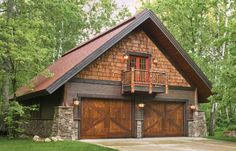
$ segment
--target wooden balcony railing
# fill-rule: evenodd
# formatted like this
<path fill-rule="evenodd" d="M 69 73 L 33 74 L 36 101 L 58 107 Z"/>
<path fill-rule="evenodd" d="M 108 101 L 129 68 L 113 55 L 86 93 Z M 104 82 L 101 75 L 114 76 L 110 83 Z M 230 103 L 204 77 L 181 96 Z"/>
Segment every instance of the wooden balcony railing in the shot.
<path fill-rule="evenodd" d="M 151 94 L 153 92 L 153 88 L 159 87 L 163 87 L 165 88 L 165 92 L 167 95 L 168 91 L 168 78 L 167 73 L 159 71 L 155 71 L 143 70 L 131 68 L 132 69 L 128 71 L 124 71 L 122 74 L 122 92 L 124 92 L 124 88 L 126 87 L 130 87 L 131 94 L 135 92 L 135 87 L 138 86 L 148 87 L 148 92 Z"/>

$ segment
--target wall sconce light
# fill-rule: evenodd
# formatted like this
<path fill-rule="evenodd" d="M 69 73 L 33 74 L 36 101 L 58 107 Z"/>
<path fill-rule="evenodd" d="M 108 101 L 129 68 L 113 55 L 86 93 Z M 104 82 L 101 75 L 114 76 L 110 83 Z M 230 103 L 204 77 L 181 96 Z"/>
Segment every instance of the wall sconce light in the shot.
<path fill-rule="evenodd" d="M 154 64 L 157 64 L 158 63 L 158 59 L 156 58 L 154 58 L 153 61 Z"/>
<path fill-rule="evenodd" d="M 140 108 L 144 108 L 145 106 L 145 104 L 143 103 L 138 103 L 138 107 Z"/>
<path fill-rule="evenodd" d="M 189 108 L 192 110 L 196 110 L 196 106 L 195 105 L 191 105 Z"/>
<path fill-rule="evenodd" d="M 73 98 L 73 105 L 75 106 L 79 106 L 81 101 L 82 100 L 78 97 L 79 98 Z"/>
<path fill-rule="evenodd" d="M 129 58 L 129 56 L 126 52 L 123 54 L 123 58 L 126 60 L 130 59 Z"/>

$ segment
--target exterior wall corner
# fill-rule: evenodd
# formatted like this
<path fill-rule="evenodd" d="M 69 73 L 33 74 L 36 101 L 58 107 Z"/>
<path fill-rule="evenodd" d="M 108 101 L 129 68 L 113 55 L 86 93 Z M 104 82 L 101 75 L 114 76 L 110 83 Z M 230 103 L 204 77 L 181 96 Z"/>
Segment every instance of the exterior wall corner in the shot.
<path fill-rule="evenodd" d="M 199 111 L 195 111 L 193 114 L 193 121 L 189 121 L 188 124 L 188 136 L 193 137 L 202 137 L 207 136 L 207 128 L 206 123 L 205 112 Z"/>
<path fill-rule="evenodd" d="M 59 136 L 63 139 L 70 140 L 76 139 L 74 135 L 77 133 L 72 130 L 76 129 L 74 123 L 73 110 L 73 106 L 56 106 L 55 109 L 53 123 L 51 136 Z"/>

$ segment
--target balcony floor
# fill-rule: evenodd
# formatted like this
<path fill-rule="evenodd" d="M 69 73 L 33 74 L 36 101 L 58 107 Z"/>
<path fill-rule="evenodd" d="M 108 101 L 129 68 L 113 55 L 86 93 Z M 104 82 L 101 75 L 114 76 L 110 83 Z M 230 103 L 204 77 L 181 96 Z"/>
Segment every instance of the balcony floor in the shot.
<path fill-rule="evenodd" d="M 149 87 L 147 86 L 134 86 L 134 93 L 149 93 Z M 156 87 L 152 87 L 152 94 L 163 93 L 165 93 L 165 86 L 154 86 Z M 126 93 L 131 93 L 131 86 L 123 86 L 123 93 L 128 94 Z"/>

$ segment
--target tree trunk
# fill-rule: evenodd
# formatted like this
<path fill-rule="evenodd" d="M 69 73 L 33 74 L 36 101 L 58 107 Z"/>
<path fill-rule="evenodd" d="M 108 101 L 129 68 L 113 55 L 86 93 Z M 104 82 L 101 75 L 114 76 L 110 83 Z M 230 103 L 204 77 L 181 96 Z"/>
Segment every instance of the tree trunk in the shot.
<path fill-rule="evenodd" d="M 2 58 L 3 62 L 2 66 L 3 66 L 4 73 L 3 77 L 2 88 L 3 104 L 2 109 L 3 113 L 7 111 L 9 103 L 9 93 L 10 77 L 10 70 L 11 66 L 9 56 L 5 55 L 7 56 Z M 15 1 L 13 0 L 8 0 L 7 3 L 7 20 L 11 20 L 9 19 L 13 18 L 14 12 Z"/>
<path fill-rule="evenodd" d="M 227 107 L 225 108 L 226 112 L 227 122 L 230 123 L 230 120 L 228 108 Z"/>
<path fill-rule="evenodd" d="M 216 103 L 214 102 L 213 101 L 212 105 L 210 117 L 210 121 L 209 134 L 210 136 L 214 136 L 215 121 L 215 117 L 216 107 Z"/>
<path fill-rule="evenodd" d="M 8 100 L 9 94 L 9 79 L 6 73 L 3 78 L 2 90 L 3 102 L 3 110 L 1 111 L 5 112 L 7 110 L 9 102 Z"/>

